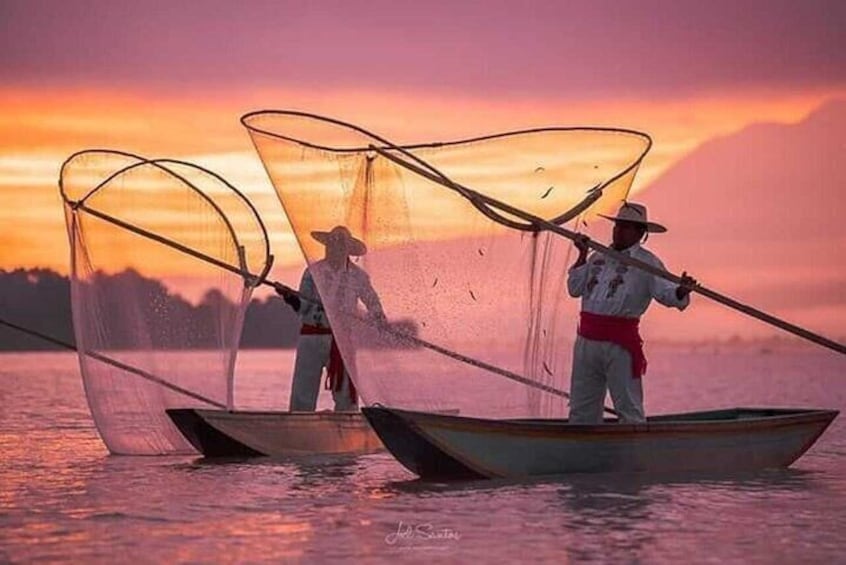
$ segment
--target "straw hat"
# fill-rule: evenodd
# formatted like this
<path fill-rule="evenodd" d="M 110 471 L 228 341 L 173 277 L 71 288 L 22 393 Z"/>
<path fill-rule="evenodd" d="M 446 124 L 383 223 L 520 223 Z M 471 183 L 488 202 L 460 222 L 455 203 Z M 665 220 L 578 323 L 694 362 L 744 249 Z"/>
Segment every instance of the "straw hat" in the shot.
<path fill-rule="evenodd" d="M 635 203 L 624 202 L 617 213 L 615 217 L 598 214 L 602 217 L 614 221 L 624 221 L 637 223 L 645 225 L 647 232 L 654 233 L 662 233 L 667 231 L 667 228 L 660 224 L 648 221 L 647 216 L 647 210 L 644 205 Z"/>
<path fill-rule="evenodd" d="M 311 236 L 316 240 L 326 246 L 342 245 L 346 251 L 346 254 L 350 256 L 361 256 L 366 254 L 367 250 L 366 245 L 360 240 L 352 236 L 351 232 L 347 227 L 339 225 L 335 227 L 330 231 L 312 231 Z"/>

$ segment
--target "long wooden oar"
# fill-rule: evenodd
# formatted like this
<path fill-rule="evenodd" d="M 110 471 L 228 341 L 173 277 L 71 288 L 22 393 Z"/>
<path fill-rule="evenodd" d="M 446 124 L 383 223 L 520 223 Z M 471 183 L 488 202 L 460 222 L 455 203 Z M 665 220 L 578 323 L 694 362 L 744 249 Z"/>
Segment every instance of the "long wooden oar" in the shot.
<path fill-rule="evenodd" d="M 173 384 L 152 374 L 102 354 L 88 350 L 80 350 L 74 345 L 40 332 L 7 321 L 0 318 L 0 324 L 41 339 L 69 350 L 75 351 L 138 376 L 181 394 L 222 409 L 226 409 L 226 405 L 196 393 Z"/>
<path fill-rule="evenodd" d="M 155 233 L 129 223 L 93 208 L 85 204 L 81 204 L 77 207 L 102 220 L 187 254 L 223 269 L 241 276 L 257 285 L 267 285 L 275 288 L 281 288 L 295 295 L 302 300 L 313 301 L 287 285 L 266 279 L 266 274 L 257 276 L 242 269 Z M 443 347 L 388 327 L 383 328 L 394 334 L 397 338 L 406 340 L 472 366 L 486 370 L 545 392 L 568 399 L 570 395 L 565 391 L 534 381 L 526 377 L 450 350 Z M 615 410 L 605 407 L 607 413 L 618 415 Z"/>
<path fill-rule="evenodd" d="M 565 391 L 532 380 L 526 377 L 496 366 L 450 350 L 417 337 L 397 330 L 387 325 L 378 325 L 376 329 L 389 333 L 399 340 L 415 345 L 426 348 L 469 365 L 488 371 L 554 395 L 569 399 L 570 395 Z M 354 321 L 372 326 L 372 323 L 359 316 L 350 316 Z M 301 297 L 301 295 L 289 287 L 285 287 L 288 292 L 292 292 Z M 608 413 L 617 414 L 613 409 L 605 408 Z"/>
<path fill-rule="evenodd" d="M 388 332 L 398 339 L 433 351 L 461 362 L 490 372 L 531 387 L 569 400 L 571 396 L 568 392 L 536 381 L 494 365 L 467 356 L 409 334 L 395 330 L 387 325 L 378 325 L 377 330 Z M 278 286 L 302 299 L 313 303 L 317 303 L 305 297 L 297 291 L 281 283 L 273 283 Z M 350 316 L 354 321 L 372 326 L 372 323 L 359 316 Z M 620 415 L 615 409 L 603 406 L 605 412 L 614 415 Z"/>
<path fill-rule="evenodd" d="M 477 207 L 489 205 L 529 222 L 543 229 L 572 240 L 584 239 L 589 248 L 609 256 L 620 262 L 634 267 L 677 284 L 681 282 L 682 277 L 638 260 L 556 224 L 456 183 L 441 173 L 436 174 L 397 156 L 379 147 L 371 145 L 372 150 L 399 165 L 430 180 L 455 191 L 470 199 Z M 803 328 L 783 320 L 698 284 L 692 290 L 697 293 L 729 307 L 819 345 L 846 355 L 846 346 Z M 389 144 L 392 148 L 410 156 L 417 161 L 421 159 L 396 146 Z M 428 168 L 437 171 L 434 167 L 426 163 Z"/>

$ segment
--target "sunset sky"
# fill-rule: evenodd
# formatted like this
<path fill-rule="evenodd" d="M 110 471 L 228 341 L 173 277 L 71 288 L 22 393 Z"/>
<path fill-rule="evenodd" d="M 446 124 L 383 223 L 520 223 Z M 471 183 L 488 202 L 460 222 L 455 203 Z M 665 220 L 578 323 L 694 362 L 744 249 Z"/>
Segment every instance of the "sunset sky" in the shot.
<path fill-rule="evenodd" d="M 826 102 L 846 98 L 846 3 L 839 1 L 501 1 L 302 1 L 106 2 L 3 0 L 0 9 L 0 269 L 45 267 L 68 272 L 68 248 L 61 203 L 56 186 L 60 164 L 73 152 L 92 147 L 116 148 L 147 156 L 183 158 L 211 168 L 251 195 L 271 230 L 280 268 L 303 263 L 257 155 L 238 119 L 245 112 L 267 108 L 304 110 L 361 124 L 402 142 L 446 140 L 529 127 L 587 125 L 619 126 L 648 132 L 655 143 L 634 184 L 639 192 L 704 143 L 764 122 L 797 124 Z M 727 256 L 709 285 L 731 291 L 741 269 Z M 843 326 L 821 317 L 817 326 L 828 332 L 846 334 Z M 846 265 L 827 270 L 832 285 L 846 278 Z M 670 224 L 684 224 L 686 211 L 673 209 Z M 670 236 L 661 245 L 672 257 L 678 255 Z"/>

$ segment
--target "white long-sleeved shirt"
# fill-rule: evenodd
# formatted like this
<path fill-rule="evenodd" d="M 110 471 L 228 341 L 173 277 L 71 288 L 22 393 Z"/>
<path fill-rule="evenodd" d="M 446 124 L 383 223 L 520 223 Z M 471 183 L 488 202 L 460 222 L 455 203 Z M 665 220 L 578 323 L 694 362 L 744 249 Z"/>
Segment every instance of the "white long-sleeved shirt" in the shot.
<path fill-rule="evenodd" d="M 582 311 L 603 315 L 631 318 L 638 318 L 644 314 L 653 298 L 665 306 L 684 310 L 689 304 L 691 296 L 687 295 L 680 301 L 675 293 L 678 285 L 634 267 L 623 264 L 608 256 L 593 252 L 588 258 L 585 264 L 570 269 L 568 273 L 568 292 L 572 297 L 582 297 Z M 621 252 L 631 257 L 664 270 L 664 264 L 653 253 L 636 244 Z"/>
<path fill-rule="evenodd" d="M 316 262 L 304 271 L 298 290 L 302 298 L 299 313 L 302 324 L 323 327 L 329 327 L 323 304 L 313 277 L 317 277 L 324 289 L 330 307 L 338 308 L 346 312 L 355 312 L 359 298 L 371 314 L 383 315 L 382 305 L 365 271 L 348 261 L 345 267 L 339 270 L 335 269 L 325 259 Z"/>

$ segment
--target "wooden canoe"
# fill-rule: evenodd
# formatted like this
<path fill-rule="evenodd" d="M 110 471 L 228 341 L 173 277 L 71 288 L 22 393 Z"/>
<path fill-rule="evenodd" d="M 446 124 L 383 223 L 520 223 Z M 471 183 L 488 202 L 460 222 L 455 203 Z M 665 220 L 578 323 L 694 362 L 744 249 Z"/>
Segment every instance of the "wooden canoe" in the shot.
<path fill-rule="evenodd" d="M 167 410 L 167 414 L 192 446 L 206 457 L 240 457 L 263 456 L 277 457 L 322 454 L 362 454 L 376 452 L 385 448 L 360 412 L 285 412 L 263 411 L 234 411 L 207 409 L 182 408 Z"/>
<path fill-rule="evenodd" d="M 739 408 L 649 417 L 645 424 L 621 424 L 611 420 L 599 425 L 571 425 L 565 420 L 494 420 L 402 410 L 373 405 L 361 410 L 387 448 L 401 464 L 424 479 L 513 478 L 574 473 L 720 473 L 788 466 L 808 450 L 838 414 L 835 410 L 797 409 Z"/>

